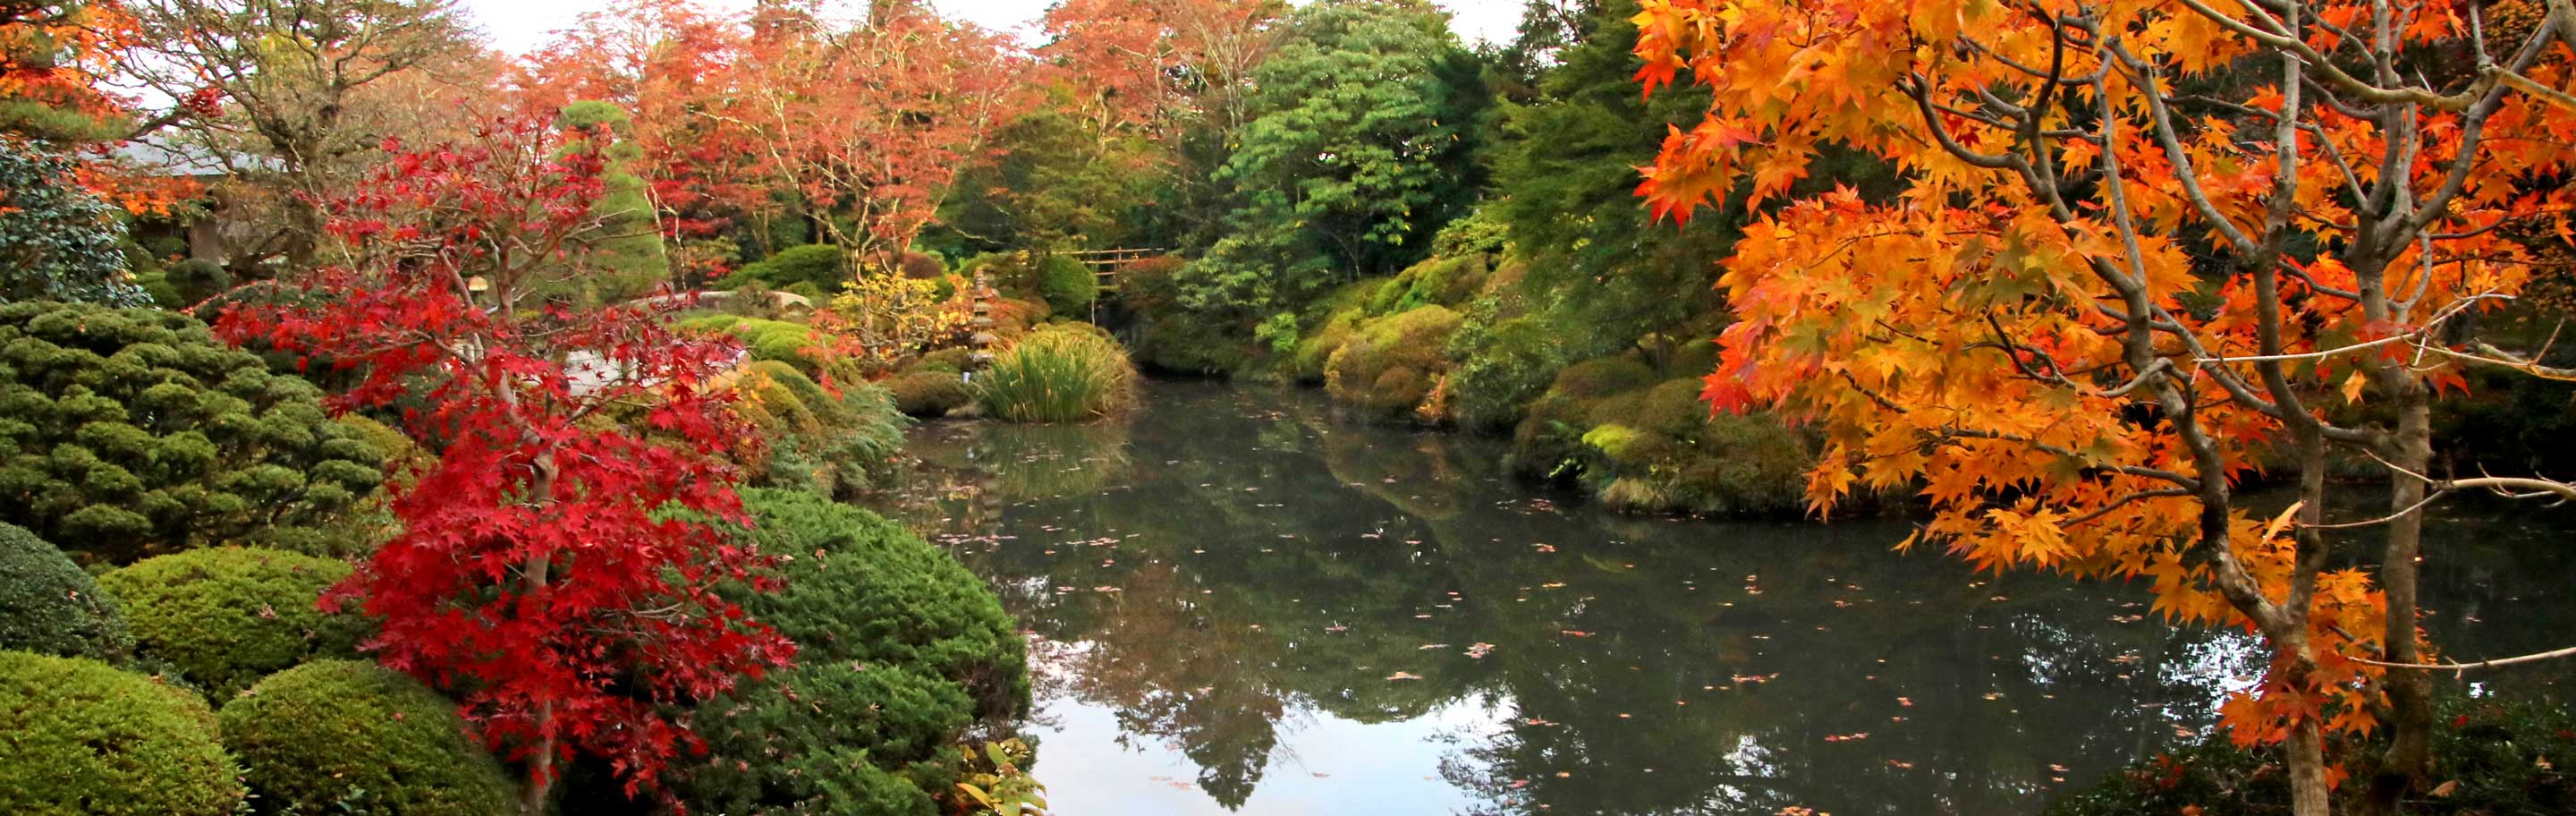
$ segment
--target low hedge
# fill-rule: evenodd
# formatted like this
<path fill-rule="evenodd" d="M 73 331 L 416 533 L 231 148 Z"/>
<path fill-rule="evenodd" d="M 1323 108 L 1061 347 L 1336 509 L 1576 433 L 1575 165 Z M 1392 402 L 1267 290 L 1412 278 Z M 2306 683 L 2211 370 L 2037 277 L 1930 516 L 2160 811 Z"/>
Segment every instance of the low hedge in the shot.
<path fill-rule="evenodd" d="M 325 613 L 316 606 L 320 595 L 353 571 L 347 563 L 284 551 L 247 548 L 213 548 L 148 559 L 99 577 L 100 585 L 121 599 L 141 653 L 169 661 L 215 700 L 226 700 L 265 676 L 320 657 L 351 656 L 369 628 L 366 620 L 354 614 Z"/>
<path fill-rule="evenodd" d="M 0 650 L 0 807 L 0 809 L 0 813 L 24 816 L 232 816 L 243 803 L 245 792 L 236 767 L 219 740 L 216 718 L 202 698 L 92 660 Z"/>
<path fill-rule="evenodd" d="M 224 742 L 240 760 L 258 814 L 308 814 L 359 812 L 397 816 L 477 816 L 510 812 L 518 806 L 512 776 L 470 736 L 452 701 L 405 675 L 361 660 L 326 660 L 295 667 L 260 680 L 249 692 L 224 704 L 218 715 Z"/>

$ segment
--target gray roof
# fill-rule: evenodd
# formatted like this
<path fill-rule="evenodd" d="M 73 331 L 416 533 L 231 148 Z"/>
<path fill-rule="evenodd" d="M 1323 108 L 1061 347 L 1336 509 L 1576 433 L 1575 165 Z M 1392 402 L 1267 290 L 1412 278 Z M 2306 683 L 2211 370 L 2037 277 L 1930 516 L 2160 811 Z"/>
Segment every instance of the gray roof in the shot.
<path fill-rule="evenodd" d="M 147 139 L 123 142 L 111 151 L 115 158 L 138 167 L 155 169 L 171 177 L 206 178 L 227 176 L 232 173 L 221 155 L 197 146 L 171 143 L 146 137 Z M 263 163 L 260 158 L 234 152 L 230 157 L 233 166 L 251 166 Z"/>

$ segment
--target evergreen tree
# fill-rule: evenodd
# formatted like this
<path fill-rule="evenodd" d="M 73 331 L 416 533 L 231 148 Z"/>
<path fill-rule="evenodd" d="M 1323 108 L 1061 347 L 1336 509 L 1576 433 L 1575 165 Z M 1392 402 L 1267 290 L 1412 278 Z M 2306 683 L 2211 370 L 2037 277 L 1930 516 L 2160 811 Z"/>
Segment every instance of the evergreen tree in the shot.
<path fill-rule="evenodd" d="M 1180 276 L 1184 302 L 1195 309 L 1234 309 L 1255 316 L 1294 307 L 1338 282 L 1393 273 L 1424 256 L 1437 229 L 1473 204 L 1473 125 L 1489 103 L 1474 57 L 1458 46 L 1445 13 L 1423 0 L 1322 0 L 1299 9 L 1286 27 L 1280 50 L 1254 72 L 1253 117 L 1220 175 L 1232 183 L 1236 202 L 1228 218 L 1230 233 Z"/>
<path fill-rule="evenodd" d="M 669 260 L 645 181 L 636 174 L 636 165 L 644 159 L 641 149 L 628 139 L 632 125 L 628 113 L 614 103 L 587 100 L 563 107 L 558 124 L 568 130 L 587 131 L 590 135 L 573 141 L 568 150 L 597 151 L 606 162 L 605 193 L 592 207 L 602 232 L 590 245 L 597 272 L 579 281 L 581 298 L 588 303 L 612 303 L 647 295 L 670 276 Z"/>

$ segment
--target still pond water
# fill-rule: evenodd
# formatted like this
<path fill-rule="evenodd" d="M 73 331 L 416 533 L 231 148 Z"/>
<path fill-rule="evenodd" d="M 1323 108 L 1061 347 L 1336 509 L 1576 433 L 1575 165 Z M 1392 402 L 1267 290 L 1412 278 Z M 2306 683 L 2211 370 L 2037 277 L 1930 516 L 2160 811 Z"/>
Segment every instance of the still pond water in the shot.
<path fill-rule="evenodd" d="M 2258 669 L 2250 640 L 2159 625 L 2137 587 L 2072 585 L 2039 574 L 1980 575 L 1933 552 L 1891 553 L 1904 522 L 1738 523 L 1616 517 L 1509 478 L 1491 441 L 1339 421 L 1313 393 L 1157 382 L 1139 417 L 1094 427 L 927 426 L 915 431 L 913 473 L 878 503 L 947 545 L 994 586 L 1032 636 L 1041 778 L 1059 812 L 1081 814 L 1773 814 L 1792 805 L 1838 814 L 2031 814 L 2052 795 L 2201 732 L 2222 698 Z M 2575 565 L 2561 528 L 2529 527 L 2486 509 L 2441 515 L 2427 591 L 2436 636 L 2462 658 L 2540 650 L 2576 627 L 2576 599 L 2554 590 Z M 2545 669 L 2488 678 L 2513 693 L 2561 694 Z"/>

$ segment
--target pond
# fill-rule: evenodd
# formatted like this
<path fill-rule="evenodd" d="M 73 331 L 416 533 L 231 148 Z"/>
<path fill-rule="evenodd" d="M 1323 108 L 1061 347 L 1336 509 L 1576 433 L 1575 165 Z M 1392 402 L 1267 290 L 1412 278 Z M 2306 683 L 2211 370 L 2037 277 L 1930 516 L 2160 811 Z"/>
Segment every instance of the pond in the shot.
<path fill-rule="evenodd" d="M 1982 575 L 1935 552 L 1892 553 L 1906 522 L 1746 523 L 1613 516 L 1509 476 L 1491 439 L 1342 422 L 1314 393 L 1156 382 L 1139 417 L 1087 428 L 935 424 L 915 430 L 912 472 L 877 503 L 947 545 L 993 584 L 1033 639 L 1041 778 L 1059 812 L 1181 814 L 1772 814 L 1792 805 L 1838 814 L 2032 814 L 2056 793 L 2203 732 L 2224 696 L 2259 670 L 2253 642 L 2235 634 L 2170 630 L 2149 613 L 2142 587 L 2076 585 L 2041 574 Z M 2492 508 L 2439 515 L 2426 591 L 2436 636 L 2463 659 L 2543 650 L 2576 625 L 2576 599 L 2550 589 L 2575 567 L 2560 527 L 2529 526 Z M 2484 678 L 2522 693 L 2558 693 L 2547 667 Z"/>

